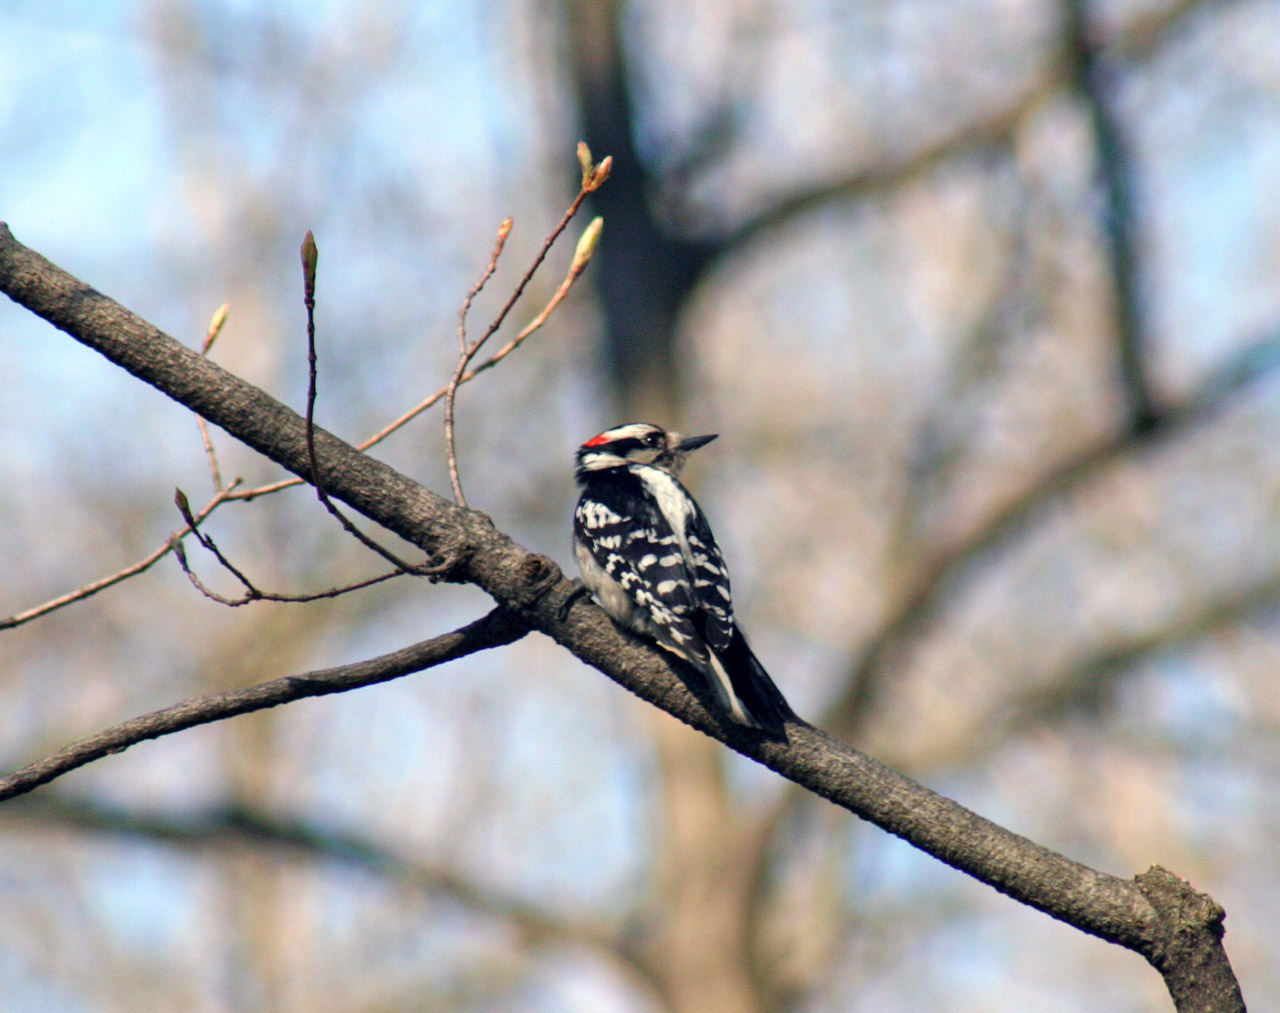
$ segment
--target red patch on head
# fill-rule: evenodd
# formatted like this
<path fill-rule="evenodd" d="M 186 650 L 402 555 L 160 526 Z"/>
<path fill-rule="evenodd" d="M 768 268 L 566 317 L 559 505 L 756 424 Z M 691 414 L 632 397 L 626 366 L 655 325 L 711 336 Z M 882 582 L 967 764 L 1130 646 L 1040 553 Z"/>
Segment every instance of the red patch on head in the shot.
<path fill-rule="evenodd" d="M 594 437 L 582 445 L 585 447 L 592 447 L 601 445 L 610 442 L 610 439 L 607 433 L 603 433 Z"/>

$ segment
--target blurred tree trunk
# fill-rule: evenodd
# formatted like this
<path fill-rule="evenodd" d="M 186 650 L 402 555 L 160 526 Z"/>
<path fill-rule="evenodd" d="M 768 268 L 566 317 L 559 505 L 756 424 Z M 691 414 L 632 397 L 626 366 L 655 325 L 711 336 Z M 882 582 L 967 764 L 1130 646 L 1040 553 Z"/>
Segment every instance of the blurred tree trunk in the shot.
<path fill-rule="evenodd" d="M 601 351 L 619 421 L 642 420 L 687 429 L 685 399 L 689 392 L 681 374 L 676 327 L 712 248 L 676 235 L 650 203 L 657 189 L 636 145 L 633 109 L 618 0 L 571 0 L 568 6 L 572 65 L 585 137 L 596 156 L 613 155 L 614 167 L 608 184 L 592 196 L 596 211 L 606 217 L 606 234 L 593 275 L 605 325 Z M 756 1011 L 761 1008 L 760 992 L 753 975 L 750 888 L 755 872 L 744 863 L 743 828 L 728 796 L 725 775 L 725 751 L 719 744 L 655 710 L 651 715 L 661 766 L 662 824 L 654 867 L 651 966 L 664 985 L 669 1008 L 683 1013 Z"/>

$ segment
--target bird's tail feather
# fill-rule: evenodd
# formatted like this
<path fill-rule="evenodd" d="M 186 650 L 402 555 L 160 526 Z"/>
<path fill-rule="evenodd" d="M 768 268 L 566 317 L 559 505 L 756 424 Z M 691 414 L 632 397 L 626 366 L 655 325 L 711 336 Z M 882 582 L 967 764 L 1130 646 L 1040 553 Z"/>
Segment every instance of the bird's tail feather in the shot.
<path fill-rule="evenodd" d="M 785 723 L 799 720 L 778 688 L 750 648 L 744 636 L 735 624 L 732 640 L 721 656 L 723 666 L 729 677 L 733 692 L 751 720 L 742 723 L 753 724 L 771 737 L 786 740 Z"/>

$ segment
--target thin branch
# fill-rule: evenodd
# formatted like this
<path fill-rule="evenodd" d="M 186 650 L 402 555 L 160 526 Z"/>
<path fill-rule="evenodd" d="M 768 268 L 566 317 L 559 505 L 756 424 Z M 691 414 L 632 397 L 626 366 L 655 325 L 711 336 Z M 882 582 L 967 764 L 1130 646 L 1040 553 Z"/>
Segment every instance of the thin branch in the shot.
<path fill-rule="evenodd" d="M 172 551 L 177 551 L 180 565 L 195 587 L 212 600 L 234 607 L 258 600 L 301 603 L 331 597 L 378 583 L 399 574 L 387 574 L 328 591 L 297 595 L 278 594 L 257 589 L 212 547 L 211 543 L 206 545 L 245 586 L 247 592 L 241 599 L 228 599 L 208 589 L 190 569 L 181 548 L 181 539 L 194 532 L 203 542 L 205 537 L 196 530 L 197 526 L 224 503 L 234 499 L 247 501 L 291 486 L 304 484 L 301 479 L 295 478 L 248 490 L 239 490 L 243 479 L 237 478 L 224 488 L 216 455 L 205 419 L 197 414 L 197 421 L 215 489 L 215 496 L 196 513 L 192 514 L 188 505 L 182 514 L 188 526 L 177 532 L 145 557 L 122 569 L 39 605 L 0 620 L 0 630 L 14 628 L 93 595 L 144 572 Z M 225 326 L 230 306 L 225 302 L 213 314 L 200 348 L 200 356 L 207 356 Z M 472 378 L 474 371 L 463 380 Z"/>
<path fill-rule="evenodd" d="M 473 300 L 482 290 L 495 271 L 506 241 L 513 225 L 513 219 L 508 217 L 500 223 L 491 257 L 483 273 L 464 299 L 459 310 L 457 334 L 459 349 L 459 363 L 446 389 L 444 421 L 449 473 L 455 504 L 466 507 L 466 501 L 461 486 L 457 466 L 454 427 L 456 392 L 470 357 L 466 335 L 466 318 Z"/>
<path fill-rule="evenodd" d="M 461 629 L 379 657 L 353 664 L 281 678 L 248 688 L 198 697 L 124 722 L 78 742 L 0 778 L 0 801 L 25 793 L 82 766 L 146 740 L 162 737 L 185 729 L 307 698 L 337 693 L 402 677 L 485 649 L 506 645 L 524 636 L 529 630 L 528 623 L 501 607 Z"/>
<path fill-rule="evenodd" d="M 297 476 L 242 490 L 231 498 L 238 501 L 249 502 L 255 499 L 269 495 L 288 489 L 308 484 L 307 480 Z"/>
<path fill-rule="evenodd" d="M 0 619 L 0 630 L 17 627 L 72 603 L 82 600 L 145 571 L 173 550 L 174 539 L 179 539 L 193 529 L 189 526 L 173 536 L 141 560 L 112 574 L 85 585 L 78 589 L 4 619 Z M 203 508 L 192 516 L 197 523 L 208 517 L 216 508 L 229 499 L 240 480 L 236 479 L 229 487 L 219 491 Z"/>
<path fill-rule="evenodd" d="M 180 488 L 175 490 L 174 501 L 190 532 L 206 550 L 212 553 L 220 564 L 237 578 L 246 589 L 251 592 L 255 590 L 251 581 L 223 555 L 214 542 L 212 538 L 199 530 L 198 523 L 191 514 L 188 499 Z M 186 564 L 185 552 L 180 538 L 174 538 L 174 550 L 184 570 L 194 579 Z"/>
<path fill-rule="evenodd" d="M 471 300 L 492 274 L 509 230 L 511 219 L 505 220 L 499 230 L 498 239 L 489 267 L 463 304 L 459 318 L 460 359 L 446 391 L 445 428 L 451 480 L 455 504 L 466 508 L 458 475 L 453 440 L 454 406 L 457 390 L 471 360 L 503 323 L 559 237 L 577 213 L 586 198 L 601 187 L 611 173 L 612 157 L 608 156 L 595 164 L 585 143 L 579 142 L 578 153 L 582 174 L 579 193 L 556 226 L 544 241 L 543 246 L 497 315 L 483 334 L 469 345 L 465 337 L 465 315 Z M 574 260 L 577 270 L 572 267 L 564 287 L 565 293 L 589 261 L 601 228 L 593 221 L 580 241 Z M 537 329 L 563 297 L 554 298 L 530 332 Z M 592 234 L 593 238 L 588 243 L 586 234 Z M 490 365 L 500 360 L 496 355 Z"/>
<path fill-rule="evenodd" d="M 591 260 L 599 241 L 603 226 L 603 217 L 595 216 L 582 233 L 576 246 L 574 256 L 561 283 L 543 309 L 506 345 L 484 363 L 468 373 L 468 378 L 495 365 L 516 348 L 527 338 L 543 326 L 551 314 L 566 297 Z"/>
<path fill-rule="evenodd" d="M 238 607 L 260 601 L 283 603 L 307 603 L 340 596 L 404 575 L 404 571 L 396 570 L 350 584 L 322 591 L 294 595 L 261 590 L 241 578 L 247 591 L 238 598 L 229 598 L 214 591 L 205 585 L 190 566 L 181 542 L 174 543 L 174 553 L 182 570 L 192 584 L 203 596 L 229 607 Z"/>
<path fill-rule="evenodd" d="M 224 555 L 211 537 L 199 529 L 198 522 L 191 514 L 186 497 L 179 488 L 175 493 L 175 502 L 188 526 L 188 530 L 206 550 L 213 554 L 217 561 L 237 579 L 246 590 L 242 596 L 234 599 L 218 594 L 204 584 L 189 565 L 181 537 L 175 535 L 172 541 L 172 548 L 181 568 L 195 588 L 204 596 L 230 607 L 238 607 L 258 601 L 267 601 L 281 603 L 305 603 L 335 597 L 404 575 L 404 571 L 399 569 L 347 585 L 316 592 L 295 595 L 264 591 L 256 587 L 253 582 Z"/>
<path fill-rule="evenodd" d="M 551 303 L 511 341 L 491 357 L 475 367 L 463 373 L 457 382 L 457 387 L 469 382 L 482 372 L 493 367 L 522 344 L 524 340 L 537 330 L 567 293 L 567 288 L 563 282 Z M 365 451 L 378 444 L 447 396 L 452 384 L 452 380 L 360 443 L 355 444 L 355 449 Z M 294 477 L 240 491 L 230 498 L 247 501 L 304 484 L 304 479 Z M 613 160 L 606 158 L 600 165 L 605 177 L 592 180 L 597 188 L 607 176 Z M 573 279 L 567 284 L 572 285 L 581 270 L 573 274 Z M 545 243 L 539 262 L 549 248 Z M 568 223 L 563 220 L 555 236 Z M 574 214 L 580 204 L 575 201 Z M 511 308 L 509 304 L 502 316 Z M 554 236 L 547 242 L 553 242 Z"/>
<path fill-rule="evenodd" d="M 215 493 L 224 487 L 216 454 L 205 419 L 197 416 L 197 422 L 201 435 L 207 459 L 209 463 Z M 230 308 L 228 303 L 224 303 L 214 312 L 201 348 L 201 356 L 207 356 L 225 324 Z"/>
<path fill-rule="evenodd" d="M 307 230 L 301 249 L 304 278 L 304 293 L 308 354 L 308 386 L 305 419 L 306 446 L 312 484 L 320 501 L 331 515 L 337 519 L 345 530 L 365 546 L 391 563 L 404 573 L 418 573 L 427 572 L 419 566 L 404 561 L 358 529 L 334 504 L 325 490 L 321 479 L 315 444 L 314 410 L 317 394 L 317 360 L 314 317 L 316 273 L 318 254 L 312 231 Z"/>
<path fill-rule="evenodd" d="M 464 373 L 458 380 L 459 386 L 470 381 L 479 374 L 497 365 L 545 323 L 549 315 L 563 299 L 585 265 L 580 264 L 576 255 L 564 280 L 545 308 L 510 341 L 485 361 Z M 382 441 L 417 416 L 434 405 L 448 394 L 451 385 L 447 384 L 364 441 L 355 445 L 357 450 L 364 451 Z M 245 499 L 275 491 L 300 482 L 297 478 L 247 491 L 242 495 Z M 602 219 L 596 218 L 584 233 L 580 245 L 594 226 L 598 238 Z"/>

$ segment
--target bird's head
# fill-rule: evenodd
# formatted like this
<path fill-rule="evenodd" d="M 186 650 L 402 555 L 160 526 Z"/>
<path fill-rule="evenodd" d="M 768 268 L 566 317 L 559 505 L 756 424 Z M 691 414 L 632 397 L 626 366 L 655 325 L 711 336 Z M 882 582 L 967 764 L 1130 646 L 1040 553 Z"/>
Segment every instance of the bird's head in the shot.
<path fill-rule="evenodd" d="M 604 431 L 582 444 L 576 455 L 576 474 L 580 479 L 588 473 L 634 464 L 650 465 L 661 469 L 677 477 L 684 465 L 688 453 L 716 439 L 717 434 L 688 436 L 647 423 L 630 423 Z"/>

